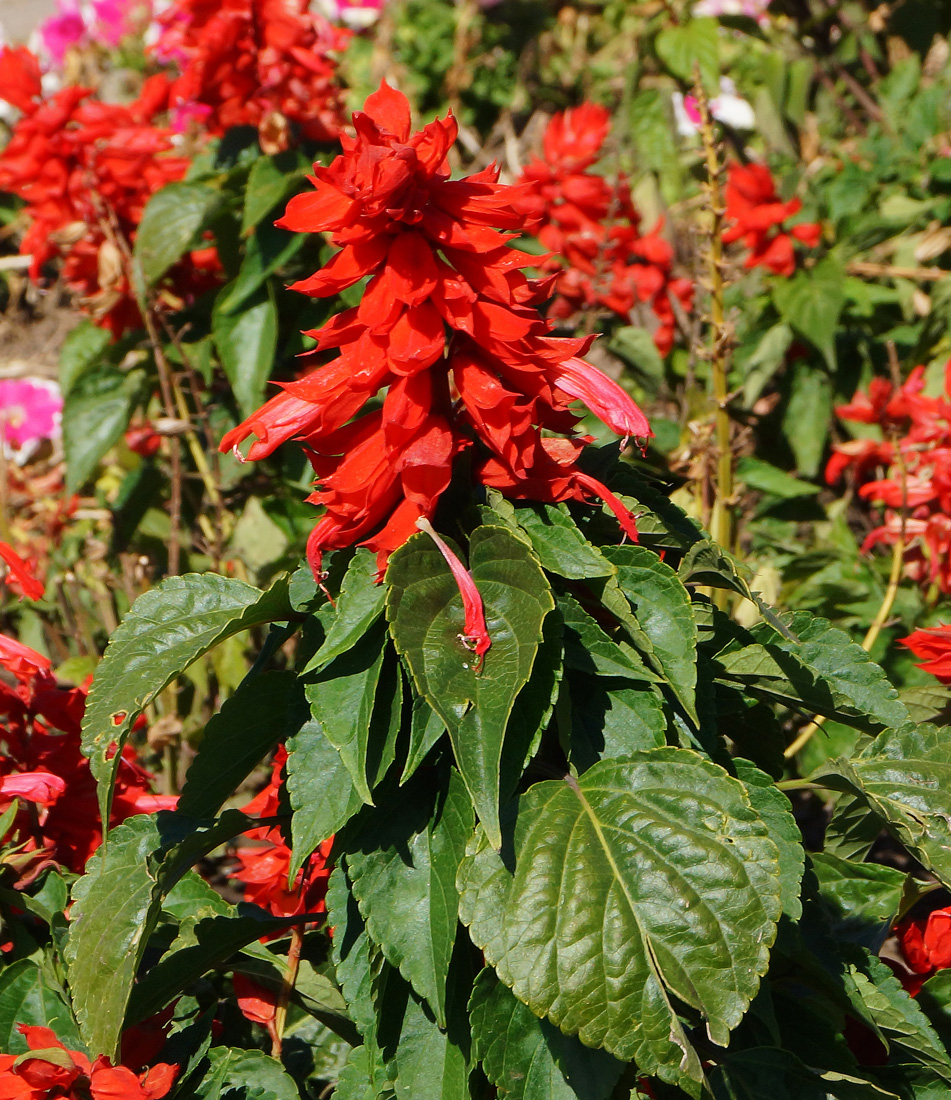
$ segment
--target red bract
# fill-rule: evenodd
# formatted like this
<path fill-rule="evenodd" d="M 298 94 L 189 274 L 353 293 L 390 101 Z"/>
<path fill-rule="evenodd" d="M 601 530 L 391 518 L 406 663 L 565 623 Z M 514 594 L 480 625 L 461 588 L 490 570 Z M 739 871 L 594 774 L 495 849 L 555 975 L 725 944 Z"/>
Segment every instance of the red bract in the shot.
<path fill-rule="evenodd" d="M 161 1063 L 138 1075 L 122 1065 L 113 1067 L 108 1057 L 100 1056 L 92 1062 L 82 1052 L 67 1050 L 50 1028 L 21 1025 L 17 1028 L 25 1037 L 30 1050 L 37 1055 L 0 1055 L 0 1096 L 7 1100 L 52 1100 L 57 1097 L 75 1100 L 157 1100 L 169 1093 L 178 1071 L 178 1066 Z"/>
<path fill-rule="evenodd" d="M 794 239 L 810 248 L 817 247 L 821 236 L 821 226 L 816 223 L 801 223 L 785 229 L 784 223 L 801 209 L 802 203 L 797 197 L 784 204 L 777 195 L 774 181 L 767 166 L 760 164 L 741 165 L 734 163 L 729 165 L 725 196 L 727 228 L 723 235 L 724 242 L 730 243 L 741 240 L 751 252 L 744 263 L 747 268 L 762 266 L 781 276 L 792 276 L 796 265 Z"/>
<path fill-rule="evenodd" d="M 520 182 L 531 188 L 524 206 L 538 230 L 539 240 L 553 255 L 539 261 L 542 269 L 552 274 L 556 296 L 549 315 L 562 320 L 589 308 L 607 308 L 629 321 L 633 319 L 651 328 L 658 350 L 666 356 L 672 347 L 675 329 L 674 298 L 685 312 L 692 307 L 693 287 L 690 279 L 672 278 L 674 250 L 662 236 L 660 221 L 646 236 L 639 233 L 640 216 L 632 202 L 627 181 L 619 177 L 615 183 L 586 170 L 598 159 L 610 126 L 610 115 L 604 106 L 586 103 L 577 108 L 556 114 L 548 125 L 543 142 L 544 160 L 534 159 L 523 171 Z"/>
<path fill-rule="evenodd" d="M 884 475 L 860 485 L 859 496 L 885 507 L 884 522 L 867 536 L 862 549 L 867 550 L 879 544 L 892 545 L 905 533 L 905 573 L 921 584 L 935 584 L 941 592 L 951 592 L 951 360 L 945 367 L 945 394 L 933 397 L 923 394 L 925 367 L 916 367 L 898 388 L 883 379 L 873 379 L 866 393 L 858 392 L 850 403 L 835 409 L 840 418 L 878 426 L 888 438 L 881 440 L 855 440 L 835 445 L 826 470 L 826 478 L 831 484 L 849 470 L 860 482 L 879 469 Z"/>
<path fill-rule="evenodd" d="M 181 0 L 160 17 L 165 28 L 154 50 L 161 59 L 173 59 L 180 65 L 180 75 L 172 85 L 171 100 L 181 128 L 194 119 L 210 132 L 218 135 L 235 126 L 249 125 L 257 127 L 264 152 L 274 153 L 291 145 L 294 129 L 300 137 L 313 141 L 335 140 L 343 123 L 342 90 L 337 81 L 335 54 L 344 48 L 352 33 L 308 10 L 307 0 Z"/>
<path fill-rule="evenodd" d="M 446 156 L 457 131 L 452 118 L 435 121 L 411 136 L 409 102 L 385 84 L 354 117 L 355 138 L 343 137 L 344 152 L 328 167 L 315 166 L 312 192 L 293 198 L 279 225 L 298 232 L 328 232 L 339 250 L 322 270 L 292 288 L 315 297 L 331 296 L 369 277 L 362 303 L 336 316 L 314 333 L 318 353 L 339 348 L 339 356 L 293 383 L 221 440 L 225 450 L 255 435 L 248 457 L 259 460 L 291 437 L 303 441 L 316 472 L 318 488 L 309 499 L 326 509 L 310 537 L 307 557 L 319 577 L 323 552 L 359 543 L 376 551 L 381 571 L 389 554 L 415 532 L 418 519 L 431 519 L 460 451 L 472 449 L 475 478 L 512 496 L 552 502 L 600 497 L 616 509 L 628 535 L 637 537 L 632 515 L 596 480 L 582 474 L 575 462 L 586 441 L 549 438 L 546 433 L 569 433 L 577 422 L 569 407 L 580 396 L 613 428 L 625 435 L 649 433 L 643 414 L 625 393 L 579 357 L 591 339 L 558 339 L 533 307 L 547 295 L 546 284 L 528 279 L 520 269 L 534 259 L 508 245 L 520 225 L 531 187 L 501 187 L 494 166 L 463 180 L 451 180 Z M 382 406 L 354 420 L 364 405 L 385 388 Z"/>
<path fill-rule="evenodd" d="M 69 85 L 47 100 L 41 100 L 38 80 L 34 79 L 36 62 L 26 50 L 7 50 L 0 54 L 0 72 L 7 74 L 0 93 L 24 111 L 0 157 L 0 188 L 25 200 L 28 227 L 20 246 L 21 252 L 31 256 L 30 277 L 38 279 L 45 264 L 61 259 L 64 279 L 94 320 L 116 336 L 142 323 L 123 262 L 123 250 L 132 241 L 148 197 L 168 183 L 180 180 L 188 169 L 188 158 L 173 155 L 174 135 L 170 128 L 156 125 L 155 119 L 168 108 L 169 80 L 160 74 L 147 80 L 137 101 L 123 105 L 98 102 L 90 89 Z M 193 297 L 218 282 L 220 269 L 215 252 L 204 249 L 186 256 L 170 271 L 167 280 L 178 299 Z"/>
<path fill-rule="evenodd" d="M 901 952 L 903 960 L 911 974 L 900 975 L 903 984 L 913 996 L 917 994 L 925 980 L 940 970 L 951 968 L 951 907 L 932 911 L 926 918 L 907 919 L 898 923 L 894 930 Z"/>
<path fill-rule="evenodd" d="M 8 571 L 6 579 L 8 584 L 13 581 L 20 591 L 21 595 L 31 600 L 41 599 L 44 593 L 44 585 L 35 577 L 32 568 L 12 548 L 8 543 L 0 541 L 0 557 L 6 564 Z"/>
<path fill-rule="evenodd" d="M 88 686 L 69 689 L 58 687 L 49 660 L 16 640 L 0 635 L 0 666 L 14 678 L 14 686 L 0 679 L 0 803 L 15 795 L 45 806 L 36 829 L 27 817 L 15 827 L 37 861 L 51 859 L 80 874 L 89 858 L 102 841 L 96 782 L 80 749 L 80 734 Z M 151 794 L 149 773 L 137 763 L 134 750 L 129 744 L 123 749 L 110 821 L 113 827 L 134 814 L 174 808 L 176 798 Z"/>
<path fill-rule="evenodd" d="M 943 683 L 951 683 L 951 624 L 916 630 L 910 635 L 899 640 L 918 657 L 923 659 L 919 667 L 932 674 Z"/>

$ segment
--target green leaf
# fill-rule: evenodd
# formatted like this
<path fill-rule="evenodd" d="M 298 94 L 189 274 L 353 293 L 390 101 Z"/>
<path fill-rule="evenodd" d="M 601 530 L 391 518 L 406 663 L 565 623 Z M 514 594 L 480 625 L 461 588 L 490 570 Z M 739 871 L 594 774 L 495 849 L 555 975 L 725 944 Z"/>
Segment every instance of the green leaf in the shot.
<path fill-rule="evenodd" d="M 586 1045 L 603 1047 L 624 1060 L 634 1059 L 642 1072 L 669 1080 L 702 1080 L 703 1069 L 679 1019 L 678 1001 L 702 1015 L 711 1041 L 724 1047 L 760 985 L 781 910 L 779 853 L 741 783 L 690 749 L 662 748 L 595 765 L 577 780 L 538 783 L 507 808 L 505 862 L 478 832 L 459 871 L 460 916 L 500 977 L 537 1016 L 546 1015 L 566 1033 L 577 1034 Z"/>
<path fill-rule="evenodd" d="M 880 1088 L 872 1082 L 864 1079 L 830 1071 L 822 1074 L 808 1067 L 793 1052 L 766 1046 L 730 1053 L 710 1075 L 714 1100 L 762 1100 L 765 1096 L 773 1100 L 888 1100 L 898 1100 L 897 1094 Z"/>
<path fill-rule="evenodd" d="M 84 374 L 101 363 L 110 344 L 110 335 L 108 330 L 94 324 L 91 320 L 84 319 L 66 335 L 60 350 L 58 378 L 63 398 L 67 398 L 72 389 Z"/>
<path fill-rule="evenodd" d="M 802 915 L 800 892 L 805 865 L 805 854 L 801 832 L 795 819 L 787 796 L 776 787 L 771 777 L 744 759 L 738 758 L 733 761 L 737 776 L 744 785 L 753 807 L 767 826 L 779 853 L 780 882 L 783 913 L 793 921 L 798 921 Z"/>
<path fill-rule="evenodd" d="M 296 154 L 291 152 L 270 156 L 261 156 L 252 165 L 248 176 L 242 213 L 241 236 L 245 237 L 264 219 L 266 215 L 296 187 L 304 173 Z"/>
<path fill-rule="evenodd" d="M 916 723 L 932 722 L 939 725 L 947 725 L 951 719 L 951 700 L 946 686 L 938 683 L 931 685 L 920 685 L 902 690 L 899 694 L 901 701 L 907 709 L 911 720 Z"/>
<path fill-rule="evenodd" d="M 284 1070 L 280 1062 L 259 1050 L 222 1047 L 214 1047 L 208 1051 L 209 1067 L 203 1079 L 194 1089 L 194 1095 L 200 1100 L 219 1100 L 226 1096 L 231 1100 L 300 1100 L 300 1094 L 294 1080 Z"/>
<path fill-rule="evenodd" d="M 296 734 L 287 741 L 287 787 L 293 812 L 291 821 L 292 857 L 289 874 L 293 877 L 311 854 L 320 844 L 338 831 L 364 804 L 338 751 L 327 738 L 320 723 L 312 720 L 304 724 Z"/>
<path fill-rule="evenodd" d="M 656 385 L 664 379 L 664 363 L 652 336 L 646 329 L 628 325 L 615 329 L 609 344 L 609 350 L 623 359 Z"/>
<path fill-rule="evenodd" d="M 374 627 L 344 654 L 322 670 L 315 681 L 307 685 L 306 694 L 314 721 L 318 723 L 326 738 L 338 751 L 349 772 L 355 789 L 367 805 L 373 805 L 372 788 L 379 775 L 376 765 L 385 731 L 381 731 L 381 713 L 385 704 L 384 692 L 378 690 L 386 652 L 387 640 L 383 627 Z"/>
<path fill-rule="evenodd" d="M 675 572 L 650 551 L 637 547 L 605 547 L 605 555 L 617 566 L 619 584 L 634 609 L 637 620 L 650 642 L 654 654 L 664 669 L 672 689 L 690 717 L 697 720 L 695 693 L 697 678 L 696 658 L 697 644 L 697 629 L 688 592 Z"/>
<path fill-rule="evenodd" d="M 251 296 L 255 294 L 271 275 L 290 260 L 308 241 L 308 234 L 294 234 L 267 224 L 260 224 L 248 240 L 244 259 L 237 277 L 219 292 L 214 305 L 219 312 L 236 313 Z"/>
<path fill-rule="evenodd" d="M 772 287 L 773 300 L 782 318 L 821 351 L 831 370 L 836 368 L 835 347 L 836 328 L 845 300 L 844 281 L 846 272 L 833 257 L 826 257 L 809 270 L 799 270 L 791 278 L 774 280 Z"/>
<path fill-rule="evenodd" d="M 616 570 L 584 536 L 574 522 L 566 505 L 536 504 L 516 508 L 515 513 L 519 524 L 529 537 L 533 548 L 543 568 L 568 579 L 611 576 Z"/>
<path fill-rule="evenodd" d="M 69 1049 L 82 1049 L 82 1041 L 61 989 L 52 981 L 46 970 L 31 959 L 21 959 L 4 966 L 0 971 L 0 1049 L 3 1053 L 19 1055 L 29 1049 L 25 1038 L 17 1029 L 18 1024 L 50 1028 Z"/>
<path fill-rule="evenodd" d="M 782 432 L 794 455 L 799 473 L 806 477 L 814 477 L 818 475 L 825 450 L 832 416 L 834 399 L 832 381 L 828 374 L 805 361 L 799 360 L 792 364 L 788 372 L 789 394 L 782 420 Z M 802 424 L 811 424 L 810 431 L 802 431 Z"/>
<path fill-rule="evenodd" d="M 716 94 L 719 87 L 719 29 L 717 21 L 711 18 L 695 18 L 684 24 L 666 28 L 657 35 L 655 46 L 658 57 L 673 75 L 692 86 L 696 78 L 695 67 L 699 67 L 701 79 L 708 93 Z"/>
<path fill-rule="evenodd" d="M 824 763 L 811 779 L 856 796 L 870 812 L 928 868 L 947 885 L 951 884 L 951 739 L 946 731 L 925 725 L 916 727 L 909 725 L 900 731 L 890 730 L 882 734 L 858 756 L 851 759 L 839 758 Z"/>
<path fill-rule="evenodd" d="M 802 480 L 781 470 L 769 463 L 751 456 L 746 456 L 739 459 L 736 471 L 737 479 L 745 484 L 747 488 L 786 500 L 815 495 L 820 491 L 818 486 Z"/>
<path fill-rule="evenodd" d="M 472 656 L 459 640 L 465 626 L 461 595 L 445 561 L 427 535 L 415 535 L 389 559 L 387 615 L 396 647 L 408 664 L 416 687 L 446 723 L 459 768 L 475 807 L 493 843 L 500 842 L 498 823 L 501 760 L 506 727 L 518 692 L 528 682 L 541 637 L 543 620 L 554 604 L 546 579 L 529 548 L 507 528 L 486 525 L 475 530 L 470 538 L 470 571 L 484 602 L 486 621 L 492 645 L 477 671 Z"/>
<path fill-rule="evenodd" d="M 624 1068 L 622 1063 L 605 1051 L 587 1048 L 577 1038 L 563 1034 L 549 1022 L 538 1018 L 512 994 L 491 969 L 485 968 L 479 976 L 473 989 L 470 1005 L 472 1032 L 477 1055 L 490 1082 L 498 1087 L 504 1100 L 608 1100 Z"/>
<path fill-rule="evenodd" d="M 386 810 L 377 825 L 360 835 L 360 850 L 348 853 L 348 866 L 353 890 L 371 938 L 379 944 L 389 962 L 398 968 L 417 993 L 427 1001 L 440 1028 L 446 1025 L 446 977 L 456 935 L 458 903 L 454 880 L 474 825 L 471 805 L 463 783 L 452 771 L 446 795 L 438 800 L 435 810 L 426 798 L 404 792 L 394 808 Z"/>
<path fill-rule="evenodd" d="M 154 284 L 190 249 L 198 246 L 198 235 L 216 211 L 221 201 L 221 193 L 208 185 L 192 182 L 176 182 L 167 185 L 151 196 L 146 205 L 135 236 L 134 257 L 138 262 L 143 277 L 147 284 Z"/>
<path fill-rule="evenodd" d="M 661 678 L 647 667 L 637 652 L 629 644 L 614 642 L 572 596 L 564 595 L 558 598 L 558 607 L 564 621 L 565 667 L 590 674 L 644 682 L 661 682 Z"/>
<path fill-rule="evenodd" d="M 872 924 L 876 940 L 880 940 L 899 911 L 908 876 L 894 868 L 879 864 L 846 860 L 827 853 L 810 853 L 810 863 L 819 883 L 820 893 L 831 909 L 838 922 L 837 934 L 848 934 L 850 929 L 863 929 Z"/>
<path fill-rule="evenodd" d="M 207 723 L 197 754 L 190 763 L 178 805 L 179 812 L 198 818 L 214 816 L 231 795 L 274 746 L 285 732 L 289 705 L 297 680 L 293 671 L 271 670 L 246 680 Z"/>
<path fill-rule="evenodd" d="M 395 1057 L 397 1075 L 394 1084 L 396 1100 L 466 1100 L 470 1095 L 468 1084 L 470 1069 L 466 1055 L 460 1044 L 460 1031 L 468 1026 L 463 1005 L 458 1013 L 459 1019 L 454 1021 L 449 1033 L 437 1026 L 426 1005 L 411 994 L 407 1001 Z"/>
<path fill-rule="evenodd" d="M 62 422 L 63 442 L 67 467 L 66 487 L 69 493 L 77 492 L 89 480 L 103 457 L 121 438 L 127 427 L 145 376 L 139 369 L 126 373 L 110 366 L 89 369 L 77 380 L 65 397 Z"/>
<path fill-rule="evenodd" d="M 572 767 L 579 772 L 585 771 L 599 760 L 624 757 L 641 750 L 662 747 L 666 742 L 667 721 L 661 699 L 655 690 L 645 685 L 634 686 L 586 676 L 571 676 L 570 681 L 571 709 L 571 731 L 567 754 Z"/>
<path fill-rule="evenodd" d="M 121 749 L 137 717 L 167 686 L 196 659 L 228 637 L 255 625 L 289 617 L 286 578 L 280 578 L 266 593 L 242 582 L 208 573 L 170 577 L 137 599 L 114 634 L 96 671 L 87 702 L 82 733 L 82 748 L 99 783 L 99 801 L 103 821 L 107 821 Z M 111 759 L 107 756 L 113 742 L 119 749 Z"/>
<path fill-rule="evenodd" d="M 371 1053 L 365 1044 L 352 1048 L 333 1093 L 334 1100 L 382 1100 L 382 1095 L 374 1085 L 371 1075 L 373 1064 L 379 1057 L 378 1052 Z M 386 1096 L 393 1095 L 387 1092 Z"/>
<path fill-rule="evenodd" d="M 753 599 L 749 586 L 744 578 L 740 575 L 734 558 L 711 540 L 700 540 L 692 545 L 685 553 L 678 570 L 678 575 L 684 584 L 700 584 L 736 592 L 748 599 Z"/>
<path fill-rule="evenodd" d="M 414 693 L 413 696 L 408 748 L 406 760 L 400 780 L 400 785 L 406 783 L 412 776 L 435 744 L 446 731 L 446 723 L 424 698 Z"/>
<path fill-rule="evenodd" d="M 385 587 L 377 582 L 376 554 L 364 548 L 358 548 L 354 554 L 343 580 L 334 615 L 329 621 L 329 626 L 324 643 L 303 670 L 304 674 L 324 667 L 331 661 L 352 649 L 382 614 L 385 600 Z"/>
<path fill-rule="evenodd" d="M 230 312 L 217 308 L 217 300 L 212 312 L 212 335 L 223 369 L 230 383 L 242 415 L 248 416 L 262 404 L 266 383 L 273 370 L 278 338 L 278 315 L 273 289 L 266 284 L 246 298 L 239 312 Z"/>
<path fill-rule="evenodd" d="M 91 1051 L 115 1058 L 129 994 L 148 938 L 159 912 L 159 883 L 151 854 L 161 845 L 157 827 L 152 815 L 135 815 L 112 831 L 108 840 L 89 860 L 85 875 L 74 884 L 70 930 L 66 951 L 73 1005 L 84 1041 Z"/>

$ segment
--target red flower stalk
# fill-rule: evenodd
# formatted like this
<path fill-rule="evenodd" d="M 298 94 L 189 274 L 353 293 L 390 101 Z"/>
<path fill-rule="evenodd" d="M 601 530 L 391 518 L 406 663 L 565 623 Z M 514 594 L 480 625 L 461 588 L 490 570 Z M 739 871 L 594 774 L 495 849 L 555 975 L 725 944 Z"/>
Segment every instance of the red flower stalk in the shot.
<path fill-rule="evenodd" d="M 160 60 L 172 59 L 180 65 L 180 75 L 172 84 L 171 101 L 179 129 L 194 121 L 211 134 L 222 134 L 231 127 L 247 125 L 257 127 L 263 151 L 273 153 L 288 148 L 295 136 L 311 141 L 335 141 L 343 124 L 343 91 L 337 79 L 336 54 L 344 49 L 352 33 L 309 10 L 307 0 L 178 0 L 159 20 L 165 26 L 154 51 Z"/>
<path fill-rule="evenodd" d="M 801 223 L 785 229 L 784 223 L 801 209 L 802 203 L 797 197 L 784 204 L 778 196 L 773 178 L 767 166 L 760 164 L 741 165 L 734 163 L 729 165 L 725 196 L 727 228 L 722 237 L 725 243 L 741 240 L 750 251 L 745 263 L 746 268 L 765 267 L 777 275 L 790 276 L 795 272 L 796 260 L 793 239 L 810 248 L 817 247 L 821 236 L 821 226 L 816 223 Z"/>
<path fill-rule="evenodd" d="M 36 860 L 51 859 L 80 874 L 102 840 L 95 780 L 79 745 L 88 685 L 69 689 L 58 687 L 49 660 L 16 640 L 0 635 L 0 666 L 15 679 L 14 686 L 0 679 L 0 801 L 4 806 L 12 795 L 44 807 L 38 818 L 38 831 L 27 816 L 14 825 L 29 852 L 36 852 Z M 138 764 L 132 745 L 123 747 L 110 823 L 113 827 L 134 814 L 174 808 L 177 798 L 151 794 L 151 775 Z"/>
<path fill-rule="evenodd" d="M 7 584 L 12 578 L 20 589 L 23 596 L 31 600 L 41 599 L 45 590 L 43 583 L 35 577 L 31 568 L 12 548 L 8 543 L 0 541 L 0 556 L 8 568 Z"/>
<path fill-rule="evenodd" d="M 98 102 L 90 89 L 69 85 L 44 101 L 36 61 L 28 51 L 21 49 L 0 52 L 1 98 L 9 97 L 24 112 L 0 157 L 0 188 L 24 199 L 29 226 L 20 244 L 21 253 L 31 255 L 30 278 L 39 279 L 44 265 L 60 258 L 64 280 L 96 322 L 117 336 L 142 323 L 116 238 L 131 242 L 148 198 L 167 183 L 182 179 L 189 166 L 189 158 L 172 155 L 175 134 L 155 121 L 168 108 L 169 80 L 161 74 L 147 79 L 137 100 L 125 105 Z M 169 273 L 167 283 L 177 298 L 191 298 L 219 281 L 220 265 L 214 250 L 205 248 L 185 256 Z"/>
<path fill-rule="evenodd" d="M 880 544 L 893 545 L 905 532 L 905 573 L 921 584 L 935 584 L 944 593 L 951 592 L 951 359 L 945 367 L 945 394 L 933 397 L 924 394 L 924 367 L 916 367 L 899 387 L 884 379 L 873 379 L 866 394 L 859 391 L 850 403 L 835 408 L 841 419 L 877 425 L 888 438 L 880 440 L 853 440 L 835 445 L 825 472 L 827 481 L 832 483 L 849 470 L 859 482 L 880 469 L 885 474 L 859 486 L 860 497 L 885 507 L 884 521 L 865 538 L 863 551 Z"/>
<path fill-rule="evenodd" d="M 446 156 L 457 131 L 452 117 L 436 121 L 412 136 L 408 100 L 384 83 L 354 118 L 355 137 L 343 137 L 344 152 L 328 167 L 314 166 L 313 191 L 293 198 L 279 225 L 298 232 L 328 232 L 339 249 L 322 270 L 291 288 L 316 297 L 335 295 L 364 278 L 370 278 L 362 301 L 312 332 L 318 354 L 337 348 L 339 356 L 293 383 L 221 440 L 224 450 L 255 436 L 247 457 L 258 460 L 292 437 L 304 443 L 318 478 L 310 500 L 326 509 L 309 538 L 308 559 L 319 578 L 323 552 L 359 543 L 377 551 L 381 572 L 389 555 L 416 530 L 418 519 L 431 519 L 460 451 L 473 449 L 476 480 L 513 496 L 546 501 L 585 500 L 593 493 L 606 500 L 607 489 L 578 470 L 575 461 L 587 440 L 550 438 L 574 430 L 572 403 L 578 396 L 620 434 L 649 434 L 644 415 L 624 392 L 579 357 L 591 340 L 555 338 L 534 308 L 548 293 L 545 283 L 528 279 L 521 270 L 535 258 L 510 247 L 531 189 L 525 186 L 501 186 L 494 166 L 466 179 L 452 181 Z M 364 404 L 385 388 L 382 407 L 360 416 Z"/>
<path fill-rule="evenodd" d="M 464 608 L 464 631 L 458 636 L 461 643 L 475 653 L 474 667 L 477 671 L 484 655 L 491 646 L 491 640 L 487 628 L 481 596 L 470 573 L 448 545 L 425 518 L 419 518 L 416 526 L 430 536 L 447 563 L 459 589 Z"/>
<path fill-rule="evenodd" d="M 108 1057 L 100 1056 L 91 1063 L 84 1053 L 67 1049 L 50 1028 L 19 1025 L 18 1030 L 25 1036 L 29 1049 L 36 1055 L 0 1055 L 0 1095 L 7 1100 L 52 1100 L 57 1097 L 66 1100 L 161 1100 L 172 1088 L 179 1066 L 161 1063 L 138 1075 L 122 1065 L 113 1067 Z"/>
<path fill-rule="evenodd" d="M 662 221 L 644 236 L 639 230 L 640 216 L 632 202 L 627 181 L 620 177 L 615 184 L 588 170 L 599 158 L 611 125 L 607 108 L 590 103 L 554 115 L 543 138 L 544 159 L 532 159 L 519 180 L 531 189 L 525 206 L 538 230 L 539 241 L 554 255 L 539 261 L 542 268 L 553 275 L 555 296 L 549 316 L 564 320 L 585 309 L 602 307 L 651 329 L 659 351 L 665 355 L 671 350 L 676 325 L 672 296 L 686 312 L 692 307 L 693 285 L 689 279 L 672 278 L 674 250 L 661 235 Z"/>

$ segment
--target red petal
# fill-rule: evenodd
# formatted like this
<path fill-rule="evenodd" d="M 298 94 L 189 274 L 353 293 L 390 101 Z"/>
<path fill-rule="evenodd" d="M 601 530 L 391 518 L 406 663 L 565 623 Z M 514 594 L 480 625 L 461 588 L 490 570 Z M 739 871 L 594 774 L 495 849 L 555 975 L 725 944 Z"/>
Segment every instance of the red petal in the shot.
<path fill-rule="evenodd" d="M 417 233 L 407 232 L 396 237 L 390 247 L 387 259 L 387 270 L 393 293 L 406 304 L 413 306 L 428 298 L 437 284 L 438 273 L 431 247 L 424 237 Z"/>
<path fill-rule="evenodd" d="M 321 297 L 336 294 L 353 285 L 380 265 L 385 258 L 389 247 L 389 238 L 383 237 L 360 243 L 346 246 L 334 255 L 322 269 L 309 278 L 292 284 L 289 288 L 314 297 Z"/>
<path fill-rule="evenodd" d="M 435 307 L 427 301 L 406 311 L 389 333 L 387 352 L 392 369 L 398 374 L 408 374 L 430 366 L 439 359 L 445 349 L 445 332 L 442 318 Z"/>
<path fill-rule="evenodd" d="M 400 92 L 392 88 L 383 80 L 378 91 L 370 95 L 365 102 L 364 111 L 378 126 L 391 134 L 400 142 L 406 142 L 410 136 L 411 120 L 410 108 L 407 98 Z"/>
<path fill-rule="evenodd" d="M 343 194 L 331 185 L 311 177 L 315 187 L 314 191 L 294 196 L 288 203 L 284 216 L 274 223 L 277 227 L 297 232 L 321 232 L 336 229 L 346 224 L 356 204 L 354 200 Z"/>

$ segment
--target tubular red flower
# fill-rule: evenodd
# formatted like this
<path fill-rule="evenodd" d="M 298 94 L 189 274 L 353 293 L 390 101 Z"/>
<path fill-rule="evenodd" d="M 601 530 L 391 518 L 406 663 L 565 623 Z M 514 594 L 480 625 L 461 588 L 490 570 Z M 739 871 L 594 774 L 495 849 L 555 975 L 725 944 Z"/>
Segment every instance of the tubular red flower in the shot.
<path fill-rule="evenodd" d="M 459 588 L 464 608 L 464 630 L 458 636 L 463 645 L 475 653 L 474 669 L 478 670 L 484 656 L 492 645 L 485 620 L 484 608 L 481 596 L 470 573 L 451 549 L 425 518 L 419 518 L 416 523 L 417 528 L 429 535 L 446 561 Z"/>
<path fill-rule="evenodd" d="M 30 567 L 12 548 L 8 543 L 0 541 L 0 556 L 8 567 L 10 576 L 15 580 L 20 587 L 24 596 L 31 600 L 42 599 L 45 589 L 44 585 L 34 576 Z"/>
<path fill-rule="evenodd" d="M 624 390 L 605 374 L 579 358 L 573 357 L 551 372 L 556 386 L 569 396 L 582 400 L 611 430 L 624 437 L 625 443 L 630 436 L 645 438 L 653 435 L 646 418 L 641 410 Z"/>

